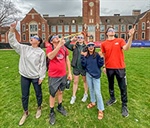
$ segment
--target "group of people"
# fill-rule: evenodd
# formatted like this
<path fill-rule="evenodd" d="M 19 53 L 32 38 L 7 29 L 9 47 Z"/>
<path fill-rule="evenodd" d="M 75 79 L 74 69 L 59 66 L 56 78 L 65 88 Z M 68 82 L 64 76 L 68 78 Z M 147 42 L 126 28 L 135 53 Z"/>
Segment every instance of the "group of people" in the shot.
<path fill-rule="evenodd" d="M 130 29 L 129 34 L 129 38 L 127 44 L 122 38 L 115 38 L 115 31 L 113 27 L 109 27 L 106 31 L 107 38 L 101 45 L 101 52 L 96 52 L 95 46 L 93 42 L 85 43 L 85 37 L 82 33 L 76 37 L 74 37 L 68 41 L 65 41 L 63 37 L 61 39 L 56 35 L 51 35 L 48 40 L 49 44 L 46 50 L 46 55 L 44 51 L 40 47 L 41 42 L 42 44 L 42 39 L 37 35 L 30 38 L 30 42 L 31 46 L 20 44 L 16 39 L 15 34 L 15 30 L 17 23 L 10 24 L 10 29 L 8 37 L 10 45 L 20 56 L 19 65 L 19 72 L 21 76 L 21 84 L 22 100 L 22 104 L 24 112 L 22 117 L 19 122 L 19 126 L 23 125 L 25 121 L 29 114 L 28 109 L 28 104 L 30 88 L 32 82 L 35 91 L 37 102 L 37 107 L 36 118 L 39 118 L 41 116 L 42 92 L 42 82 L 46 74 L 47 69 L 46 66 L 46 56 L 50 60 L 48 66 L 48 80 L 49 90 L 50 98 L 49 96 L 50 114 L 50 119 L 49 121 L 51 125 L 54 125 L 56 121 L 56 116 L 54 108 L 55 104 L 55 98 L 57 97 L 58 100 L 57 111 L 66 117 L 67 113 L 65 108 L 62 103 L 63 97 L 63 92 L 66 88 L 67 80 L 73 80 L 73 92 L 71 97 L 70 104 L 74 104 L 76 100 L 76 95 L 80 76 L 81 74 L 84 86 L 84 92 L 82 102 L 86 101 L 88 97 L 88 88 L 89 90 L 90 98 L 90 102 L 87 106 L 88 109 L 95 107 L 97 104 L 98 114 L 98 118 L 99 120 L 103 119 L 104 115 L 104 105 L 102 96 L 101 91 L 101 84 L 100 80 L 101 74 L 101 69 L 103 66 L 103 70 L 106 74 L 108 79 L 108 83 L 110 98 L 106 103 L 107 107 L 111 105 L 117 101 L 115 97 L 114 88 L 114 77 L 116 76 L 121 95 L 122 107 L 122 116 L 126 117 L 129 115 L 127 105 L 127 88 L 125 66 L 123 50 L 127 50 L 131 47 L 132 39 L 134 34 L 135 28 Z M 73 52 L 71 61 L 70 63 L 68 49 Z M 71 65 L 73 68 L 73 77 L 71 71 Z"/>

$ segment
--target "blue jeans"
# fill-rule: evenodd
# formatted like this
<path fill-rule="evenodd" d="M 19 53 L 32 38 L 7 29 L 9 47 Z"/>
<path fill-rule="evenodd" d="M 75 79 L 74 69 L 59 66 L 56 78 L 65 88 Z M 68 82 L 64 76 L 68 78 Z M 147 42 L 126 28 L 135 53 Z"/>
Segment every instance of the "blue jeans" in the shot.
<path fill-rule="evenodd" d="M 36 78 L 38 79 L 30 79 L 23 76 L 21 76 L 21 85 L 22 99 L 22 104 L 24 111 L 27 111 L 28 109 L 28 102 L 29 100 L 30 86 L 32 82 L 36 95 L 36 96 L 38 107 L 40 107 L 42 103 L 42 90 L 41 85 L 38 84 L 38 80 L 40 79 Z"/>
<path fill-rule="evenodd" d="M 101 91 L 100 86 L 101 88 L 100 82 L 100 78 L 98 79 L 93 78 L 87 71 L 86 74 L 86 78 L 89 89 L 90 95 L 90 101 L 93 103 L 95 103 L 97 99 L 97 106 L 98 110 L 104 111 L 102 110 L 104 110 L 104 106 L 103 99 L 101 93 Z"/>

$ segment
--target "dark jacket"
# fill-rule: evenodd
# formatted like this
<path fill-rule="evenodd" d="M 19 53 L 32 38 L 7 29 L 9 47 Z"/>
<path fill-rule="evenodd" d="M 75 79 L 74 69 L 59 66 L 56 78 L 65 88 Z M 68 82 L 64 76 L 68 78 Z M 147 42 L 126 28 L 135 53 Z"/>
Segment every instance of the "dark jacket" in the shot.
<path fill-rule="evenodd" d="M 72 41 L 67 41 L 65 44 L 65 45 L 69 50 L 73 51 L 72 61 L 71 62 L 71 66 L 74 68 L 82 68 L 81 63 L 81 59 L 80 61 L 81 55 L 81 53 L 80 55 L 81 51 L 82 51 L 86 49 L 86 45 L 85 44 L 81 45 L 77 42 L 74 46 L 74 44 L 70 44 L 71 42 Z"/>
<path fill-rule="evenodd" d="M 84 68 L 85 68 L 86 72 L 87 72 L 93 77 L 97 79 L 100 78 L 101 74 L 101 72 L 100 68 L 103 66 L 104 62 L 103 57 L 102 59 L 98 53 L 97 52 L 95 57 L 92 55 L 86 56 L 86 57 L 82 55 L 81 58 L 81 63 Z"/>

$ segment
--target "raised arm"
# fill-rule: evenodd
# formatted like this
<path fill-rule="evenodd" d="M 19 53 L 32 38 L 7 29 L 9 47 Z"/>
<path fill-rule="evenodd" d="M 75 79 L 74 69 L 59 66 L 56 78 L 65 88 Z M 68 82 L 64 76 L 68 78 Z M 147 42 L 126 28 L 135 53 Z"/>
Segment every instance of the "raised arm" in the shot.
<path fill-rule="evenodd" d="M 21 45 L 17 40 L 15 34 L 15 33 L 17 22 L 10 25 L 10 30 L 8 36 L 8 40 L 10 45 L 14 50 L 15 48 L 15 50 L 19 55 L 21 52 Z"/>
<path fill-rule="evenodd" d="M 127 43 L 122 47 L 124 50 L 129 50 L 131 46 L 133 38 L 133 37 L 135 30 L 135 25 L 131 30 L 130 28 L 128 35 L 129 33 L 129 38 Z"/>
<path fill-rule="evenodd" d="M 54 58 L 57 54 L 60 49 L 63 45 L 64 45 L 65 41 L 63 37 L 59 42 L 58 44 L 54 49 L 54 50 L 47 54 L 47 55 L 50 60 Z"/>

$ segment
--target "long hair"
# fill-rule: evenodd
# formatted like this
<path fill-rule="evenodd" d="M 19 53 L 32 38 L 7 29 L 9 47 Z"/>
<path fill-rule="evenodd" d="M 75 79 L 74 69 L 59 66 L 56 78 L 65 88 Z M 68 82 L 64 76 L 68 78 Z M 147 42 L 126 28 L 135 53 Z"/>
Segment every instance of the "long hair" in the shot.
<path fill-rule="evenodd" d="M 94 58 L 95 58 L 97 53 L 95 50 L 96 48 L 94 46 L 93 55 L 92 53 L 93 57 Z M 90 56 L 89 49 L 87 52 L 87 57 Z"/>

